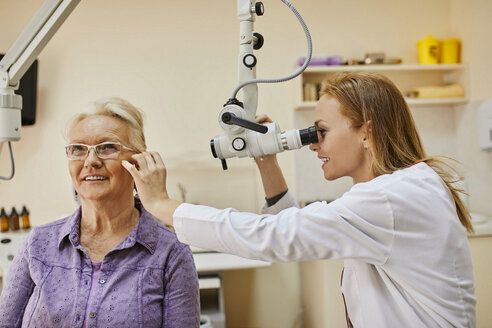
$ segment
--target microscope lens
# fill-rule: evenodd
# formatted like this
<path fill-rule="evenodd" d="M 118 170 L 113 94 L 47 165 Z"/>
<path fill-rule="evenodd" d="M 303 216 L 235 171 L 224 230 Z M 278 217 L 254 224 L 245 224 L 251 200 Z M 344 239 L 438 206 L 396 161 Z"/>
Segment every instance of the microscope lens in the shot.
<path fill-rule="evenodd" d="M 302 145 L 307 145 L 318 142 L 318 138 L 316 129 L 315 125 L 305 129 L 299 130 L 299 133 L 301 140 Z"/>

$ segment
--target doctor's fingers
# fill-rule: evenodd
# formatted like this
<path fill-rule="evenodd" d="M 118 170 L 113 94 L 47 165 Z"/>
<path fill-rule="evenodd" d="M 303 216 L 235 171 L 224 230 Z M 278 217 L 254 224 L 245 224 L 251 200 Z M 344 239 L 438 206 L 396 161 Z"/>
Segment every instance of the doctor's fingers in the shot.
<path fill-rule="evenodd" d="M 136 183 L 140 183 L 142 179 L 141 180 L 141 175 L 137 168 L 135 164 L 128 162 L 130 161 L 124 160 L 121 163 L 121 164 L 131 175 Z"/>
<path fill-rule="evenodd" d="M 161 155 L 157 152 L 149 152 L 149 153 L 152 157 L 154 161 L 155 165 L 157 169 L 162 169 L 166 170 L 166 168 L 163 160 L 162 159 Z"/>
<path fill-rule="evenodd" d="M 132 158 L 136 161 L 138 168 L 139 178 L 146 182 L 154 180 L 158 181 L 165 177 L 166 174 L 164 165 L 160 159 L 159 164 L 157 164 L 155 159 L 151 152 L 144 152 L 142 153 L 133 155 Z"/>
<path fill-rule="evenodd" d="M 269 116 L 264 114 L 259 114 L 255 116 L 255 122 L 260 123 L 271 123 L 273 122 Z"/>

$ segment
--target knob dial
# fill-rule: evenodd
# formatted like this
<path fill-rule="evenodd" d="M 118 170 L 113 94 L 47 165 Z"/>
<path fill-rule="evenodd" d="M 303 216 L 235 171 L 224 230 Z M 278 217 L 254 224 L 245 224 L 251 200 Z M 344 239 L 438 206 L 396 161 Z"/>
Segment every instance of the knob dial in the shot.
<path fill-rule="evenodd" d="M 243 57 L 243 62 L 246 67 L 251 68 L 255 66 L 257 62 L 257 61 L 256 57 L 252 54 L 248 54 Z"/>
<path fill-rule="evenodd" d="M 255 8 L 255 12 L 258 16 L 262 16 L 264 13 L 264 6 L 262 2 L 256 2 L 255 5 L 254 10 Z"/>
<path fill-rule="evenodd" d="M 240 151 L 244 150 L 246 146 L 246 142 L 243 138 L 239 137 L 236 137 L 232 142 L 232 146 L 234 150 L 239 151 Z"/>

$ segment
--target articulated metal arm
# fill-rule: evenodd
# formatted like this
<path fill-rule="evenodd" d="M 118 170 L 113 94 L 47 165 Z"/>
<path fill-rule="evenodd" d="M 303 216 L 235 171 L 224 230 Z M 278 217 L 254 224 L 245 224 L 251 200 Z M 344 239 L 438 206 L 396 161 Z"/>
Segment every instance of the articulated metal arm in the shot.
<path fill-rule="evenodd" d="M 30 22 L 0 62 L 0 151 L 2 142 L 18 141 L 21 137 L 21 120 L 22 98 L 14 92 L 18 87 L 21 78 L 32 64 L 42 50 L 80 1 L 81 0 L 47 0 L 38 11 Z M 12 173 L 10 177 L 0 177 L 0 179 L 7 180 L 12 179 L 14 170 L 13 163 L 13 157 L 10 144 L 9 149 L 12 165 Z"/>
<path fill-rule="evenodd" d="M 317 141 L 317 135 L 314 127 L 302 130 L 293 130 L 282 132 L 277 123 L 270 123 L 263 126 L 254 123 L 258 100 L 258 83 L 277 83 L 287 81 L 301 74 L 310 62 L 312 50 L 311 38 L 307 27 L 299 13 L 288 0 L 280 0 L 288 6 L 297 17 L 305 32 L 308 45 L 308 53 L 307 58 L 302 67 L 295 73 L 282 78 L 272 79 L 256 79 L 256 68 L 257 60 L 253 53 L 263 45 L 263 35 L 253 32 L 253 25 L 256 15 L 261 16 L 264 11 L 263 4 L 259 2 L 255 3 L 251 0 L 238 0 L 238 16 L 240 23 L 239 79 L 239 84 L 234 90 L 231 97 L 220 111 L 218 122 L 226 134 L 214 137 L 210 142 L 212 155 L 221 160 L 223 169 L 227 169 L 226 159 L 233 157 L 253 157 L 277 153 L 287 150 L 292 150 Z M 236 97 L 241 88 L 243 92 L 243 100 L 239 101 Z"/>

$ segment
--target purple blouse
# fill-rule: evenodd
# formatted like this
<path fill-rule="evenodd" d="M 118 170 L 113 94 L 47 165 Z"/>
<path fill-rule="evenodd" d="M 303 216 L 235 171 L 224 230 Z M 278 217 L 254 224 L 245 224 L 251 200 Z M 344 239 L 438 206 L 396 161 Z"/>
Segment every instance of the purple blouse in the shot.
<path fill-rule="evenodd" d="M 188 246 L 179 242 L 174 233 L 156 221 L 136 200 L 135 206 L 141 211 L 141 217 L 133 231 L 117 246 L 104 257 L 97 275 L 93 275 L 92 263 L 79 240 L 81 210 L 80 208 L 71 216 L 33 229 L 14 259 L 0 296 L 0 327 L 130 327 L 181 327 L 185 328 L 199 327 L 199 291 L 197 275 L 191 251 Z"/>

